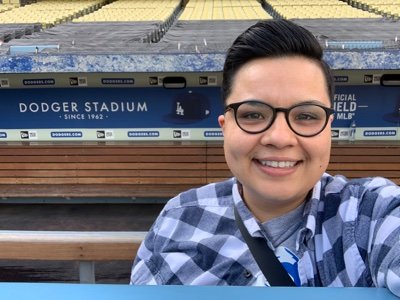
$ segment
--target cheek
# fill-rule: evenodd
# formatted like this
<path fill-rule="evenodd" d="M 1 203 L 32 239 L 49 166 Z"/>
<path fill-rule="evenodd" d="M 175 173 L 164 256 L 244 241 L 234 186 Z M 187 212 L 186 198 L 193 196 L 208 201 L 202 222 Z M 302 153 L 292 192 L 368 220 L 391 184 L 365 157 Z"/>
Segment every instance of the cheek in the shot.
<path fill-rule="evenodd" d="M 237 161 L 246 157 L 247 157 L 254 147 L 255 143 L 249 135 L 243 133 L 240 129 L 234 128 L 230 128 L 226 126 L 224 132 L 224 151 L 227 162 L 231 167 L 233 164 L 237 164 Z"/>
<path fill-rule="evenodd" d="M 318 164 L 318 168 L 322 171 L 325 171 L 328 166 L 330 158 L 330 154 L 331 144 L 330 136 L 326 136 L 318 139 L 312 143 L 307 144 L 307 151 L 309 156 L 313 159 L 315 164 Z"/>
<path fill-rule="evenodd" d="M 234 159 L 238 157 L 242 150 L 241 149 L 241 143 L 236 142 L 238 140 L 236 135 L 230 130 L 225 129 L 224 134 L 224 150 L 226 159 L 229 165 Z"/>

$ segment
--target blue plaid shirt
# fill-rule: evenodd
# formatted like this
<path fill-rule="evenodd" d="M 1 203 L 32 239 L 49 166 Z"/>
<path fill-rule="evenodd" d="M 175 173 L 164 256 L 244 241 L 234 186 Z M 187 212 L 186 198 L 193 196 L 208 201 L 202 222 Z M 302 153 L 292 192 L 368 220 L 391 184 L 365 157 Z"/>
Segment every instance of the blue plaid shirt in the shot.
<path fill-rule="evenodd" d="M 387 287 L 394 293 L 400 296 L 400 187 L 389 181 L 380 177 L 349 180 L 341 176 L 331 176 L 325 173 L 313 190 L 311 199 L 306 203 L 301 227 L 296 240 L 296 250 L 299 257 L 298 266 L 299 275 L 302 286 L 348 287 Z M 238 191 L 237 180 L 233 178 L 227 181 L 211 184 L 184 192 L 169 201 L 153 225 L 139 250 L 132 269 L 131 284 L 165 284 L 204 285 L 257 285 L 260 281 L 261 271 L 249 251 L 234 220 L 233 205 L 236 206 L 251 236 L 265 236 L 260 224 L 246 207 Z"/>

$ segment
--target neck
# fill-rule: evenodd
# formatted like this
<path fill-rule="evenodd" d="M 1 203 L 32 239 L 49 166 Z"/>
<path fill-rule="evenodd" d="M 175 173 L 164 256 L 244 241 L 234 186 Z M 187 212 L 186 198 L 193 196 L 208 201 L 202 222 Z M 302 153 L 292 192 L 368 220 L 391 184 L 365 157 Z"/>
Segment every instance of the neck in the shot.
<path fill-rule="evenodd" d="M 311 191 L 307 194 L 302 197 L 299 197 L 295 199 L 287 199 L 283 200 L 273 199 L 257 199 L 250 196 L 241 186 L 240 190 L 239 190 L 243 200 L 256 219 L 263 223 L 270 220 L 280 216 L 284 215 L 297 208 L 309 198 Z"/>

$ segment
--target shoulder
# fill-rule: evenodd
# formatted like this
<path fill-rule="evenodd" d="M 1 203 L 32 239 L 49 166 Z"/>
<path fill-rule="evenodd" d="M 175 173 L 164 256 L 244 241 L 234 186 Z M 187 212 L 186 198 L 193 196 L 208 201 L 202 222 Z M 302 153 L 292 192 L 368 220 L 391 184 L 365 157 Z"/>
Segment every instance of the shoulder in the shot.
<path fill-rule="evenodd" d="M 179 235 L 186 231 L 190 231 L 194 228 L 201 228 L 210 233 L 215 233 L 218 228 L 214 226 L 230 221 L 230 216 L 234 214 L 231 211 L 233 201 L 232 192 L 232 188 L 235 181 L 233 178 L 225 181 L 209 184 L 201 187 L 188 190 L 181 193 L 167 202 L 153 226 L 154 235 L 159 235 L 161 232 L 164 237 L 168 231 L 168 236 L 175 234 Z"/>
<path fill-rule="evenodd" d="M 220 207 L 230 206 L 232 202 L 232 187 L 236 179 L 232 178 L 221 182 L 211 183 L 198 188 L 194 188 L 183 192 L 179 194 L 175 197 L 168 201 L 163 211 L 168 211 L 176 209 L 188 208 L 193 207 L 205 207 L 209 206 Z"/>
<path fill-rule="evenodd" d="M 373 211 L 383 213 L 386 209 L 390 209 L 390 206 L 400 206 L 400 187 L 393 182 L 383 177 L 373 177 L 353 179 L 349 179 L 341 175 L 331 176 L 326 174 L 322 179 L 322 189 L 321 198 L 325 203 L 323 204 L 330 206 L 335 206 L 335 209 L 341 208 L 342 210 L 355 209 L 363 213 L 372 214 Z"/>
<path fill-rule="evenodd" d="M 345 198 L 345 196 L 351 196 L 359 198 L 363 198 L 367 195 L 371 195 L 389 197 L 398 197 L 400 193 L 400 187 L 393 182 L 385 178 L 381 177 L 370 177 L 353 179 L 349 179 L 341 175 L 333 176 L 326 174 L 322 177 L 321 184 L 322 190 L 324 195 L 335 194 L 340 194 Z"/>
<path fill-rule="evenodd" d="M 234 222 L 232 210 L 232 187 L 235 180 L 231 179 L 222 182 L 214 183 L 186 191 L 169 200 L 153 225 L 146 239 L 147 248 L 153 249 L 161 254 L 166 247 L 172 251 L 171 249 L 178 249 L 183 241 L 188 246 L 189 244 L 196 245 L 203 239 L 213 238 L 217 234 L 226 231 L 234 235 L 235 227 L 230 224 Z"/>

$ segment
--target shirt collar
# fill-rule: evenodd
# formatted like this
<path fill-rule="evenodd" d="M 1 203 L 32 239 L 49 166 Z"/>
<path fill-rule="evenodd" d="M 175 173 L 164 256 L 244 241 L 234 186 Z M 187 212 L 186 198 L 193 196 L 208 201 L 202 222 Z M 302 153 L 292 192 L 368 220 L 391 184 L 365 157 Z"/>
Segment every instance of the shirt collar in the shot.
<path fill-rule="evenodd" d="M 260 226 L 256 219 L 247 206 L 243 200 L 241 194 L 242 187 L 240 183 L 239 183 L 236 178 L 232 187 L 232 193 L 234 204 L 236 207 L 238 211 L 239 215 L 242 219 L 244 224 L 248 231 L 251 236 L 258 237 L 264 237 Z"/>
<path fill-rule="evenodd" d="M 321 180 L 317 182 L 312 191 L 311 196 L 309 200 L 305 205 L 304 212 L 304 222 L 302 228 L 300 229 L 299 236 L 297 240 L 297 244 L 303 241 L 307 241 L 314 237 L 316 229 L 316 224 L 317 216 L 320 204 L 322 181 L 328 175 L 324 174 Z M 262 231 L 258 222 L 254 216 L 245 204 L 241 195 L 241 184 L 235 178 L 232 188 L 232 192 L 234 203 L 238 210 L 239 214 L 243 221 L 247 229 L 252 236 L 263 236 Z"/>
<path fill-rule="evenodd" d="M 329 175 L 326 173 L 324 173 L 320 180 L 316 184 L 313 189 L 309 201 L 307 201 L 304 211 L 304 223 L 303 228 L 299 231 L 299 236 L 296 243 L 298 250 L 300 242 L 307 242 L 315 236 L 317 217 L 319 211 L 323 210 L 323 202 L 321 201 L 321 197 L 322 189 L 324 185 L 323 183 L 328 179 Z"/>

